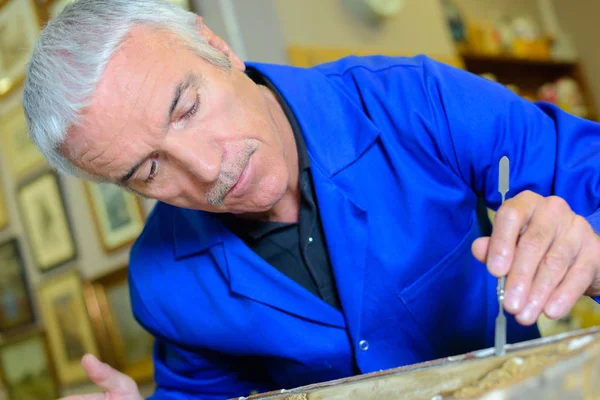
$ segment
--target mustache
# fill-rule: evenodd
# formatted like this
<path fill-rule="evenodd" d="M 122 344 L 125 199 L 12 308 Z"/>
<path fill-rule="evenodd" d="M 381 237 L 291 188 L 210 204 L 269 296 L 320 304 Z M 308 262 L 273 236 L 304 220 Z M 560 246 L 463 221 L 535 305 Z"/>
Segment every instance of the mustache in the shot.
<path fill-rule="evenodd" d="M 216 207 L 224 205 L 225 198 L 233 186 L 237 183 L 247 164 L 251 155 L 255 152 L 255 147 L 249 144 L 236 156 L 234 161 L 224 168 L 222 168 L 216 181 L 208 191 L 206 194 L 206 199 L 209 204 Z"/>

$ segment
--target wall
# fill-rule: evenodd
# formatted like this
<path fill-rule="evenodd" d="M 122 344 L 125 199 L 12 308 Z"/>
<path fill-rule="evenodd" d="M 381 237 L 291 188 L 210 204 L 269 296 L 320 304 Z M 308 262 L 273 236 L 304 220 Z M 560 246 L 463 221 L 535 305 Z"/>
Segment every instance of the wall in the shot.
<path fill-rule="evenodd" d="M 573 4 L 573 1 L 563 0 L 553 0 L 553 4 L 560 24 L 562 28 L 571 38 L 577 50 L 582 63 L 596 103 L 600 103 L 600 55 L 598 52 L 598 36 L 600 32 L 598 28 L 598 15 L 600 15 L 600 2 L 596 1 L 589 1 L 577 2 L 576 8 Z"/>
<path fill-rule="evenodd" d="M 223 38 L 244 61 L 255 61 L 281 64 L 286 62 L 285 45 L 281 32 L 281 25 L 276 13 L 275 3 L 279 0 L 255 0 L 249 1 L 227 0 L 192 0 L 195 10 L 202 15 L 205 22 L 216 34 Z"/>
<path fill-rule="evenodd" d="M 379 26 L 368 23 L 359 18 L 345 5 L 343 0 L 302 0 L 281 0 L 276 3 L 277 14 L 280 18 L 283 36 L 287 44 L 304 45 L 316 45 L 326 47 L 372 49 L 391 52 L 424 53 L 446 56 L 453 56 L 454 48 L 437 0 L 408 0 L 399 15 Z"/>
<path fill-rule="evenodd" d="M 486 20 L 493 21 L 501 18 L 504 16 L 511 16 L 524 15 L 532 19 L 542 28 L 540 15 L 536 0 L 454 0 L 463 13 L 464 12 L 466 16 L 480 20 Z"/>

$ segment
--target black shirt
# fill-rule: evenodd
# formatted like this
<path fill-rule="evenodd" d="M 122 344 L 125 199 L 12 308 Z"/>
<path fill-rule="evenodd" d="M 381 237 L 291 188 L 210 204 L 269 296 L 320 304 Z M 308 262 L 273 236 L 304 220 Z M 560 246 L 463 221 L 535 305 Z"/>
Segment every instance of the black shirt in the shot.
<path fill-rule="evenodd" d="M 340 306 L 325 239 L 313 186 L 308 154 L 301 129 L 291 109 L 277 88 L 265 77 L 254 69 L 248 68 L 246 72 L 255 83 L 268 87 L 278 99 L 292 127 L 298 151 L 299 171 L 299 181 L 301 196 L 299 223 L 288 223 L 247 220 L 228 214 L 223 214 L 223 220 L 229 229 L 238 236 L 255 252 L 271 265 L 294 281 L 338 310 Z"/>

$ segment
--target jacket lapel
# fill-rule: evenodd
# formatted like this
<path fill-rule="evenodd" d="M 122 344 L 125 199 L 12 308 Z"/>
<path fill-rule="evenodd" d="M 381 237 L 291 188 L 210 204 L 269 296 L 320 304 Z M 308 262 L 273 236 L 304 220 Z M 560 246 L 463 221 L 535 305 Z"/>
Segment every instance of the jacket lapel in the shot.
<path fill-rule="evenodd" d="M 321 300 L 266 262 L 255 253 L 240 239 L 228 230 L 216 216 L 200 211 L 178 209 L 173 219 L 175 254 L 177 259 L 198 256 L 206 256 L 206 250 L 210 253 L 228 281 L 231 292 L 308 320 L 327 325 L 344 328 L 345 324 L 342 313 Z"/>
<path fill-rule="evenodd" d="M 225 266 L 228 270 L 231 290 L 235 293 L 286 312 L 311 321 L 342 328 L 346 327 L 342 313 L 323 301 L 269 264 L 248 248 L 244 242 L 232 233 L 228 233 L 228 238 L 222 248 L 224 263 L 218 263 Z"/>
<path fill-rule="evenodd" d="M 357 339 L 360 329 L 360 317 L 362 309 L 367 251 L 369 241 L 368 224 L 368 214 L 317 169 L 313 169 L 313 175 L 315 187 L 318 197 L 321 216 L 337 287 L 351 337 Z"/>

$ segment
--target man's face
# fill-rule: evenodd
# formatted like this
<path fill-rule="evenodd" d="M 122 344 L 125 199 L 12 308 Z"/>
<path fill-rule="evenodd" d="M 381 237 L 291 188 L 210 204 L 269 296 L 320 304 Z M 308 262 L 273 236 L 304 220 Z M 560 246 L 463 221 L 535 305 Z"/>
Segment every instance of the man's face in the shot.
<path fill-rule="evenodd" d="M 264 90 L 252 82 L 244 73 L 241 63 L 228 72 L 213 66 L 185 47 L 170 33 L 153 31 L 138 26 L 110 62 L 88 108 L 84 110 L 82 124 L 71 129 L 64 146 L 65 153 L 74 164 L 90 173 L 110 179 L 146 196 L 181 207 L 218 212 L 263 212 L 269 210 L 284 194 L 289 178 L 281 139 Z"/>

